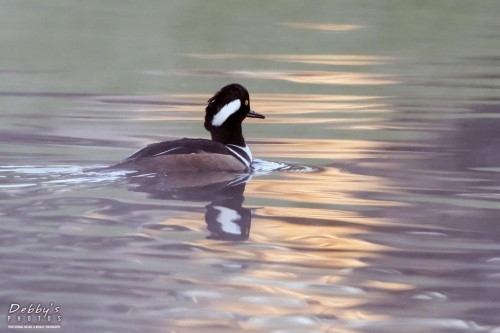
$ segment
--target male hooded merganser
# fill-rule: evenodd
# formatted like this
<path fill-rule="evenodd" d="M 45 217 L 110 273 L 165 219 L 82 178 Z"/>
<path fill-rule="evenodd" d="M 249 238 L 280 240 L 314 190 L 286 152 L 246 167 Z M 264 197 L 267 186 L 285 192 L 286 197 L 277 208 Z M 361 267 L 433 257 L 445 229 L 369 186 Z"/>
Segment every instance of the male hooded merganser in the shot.
<path fill-rule="evenodd" d="M 218 91 L 207 103 L 204 126 L 211 134 L 211 140 L 203 139 L 192 139 L 184 138 L 179 140 L 167 141 L 151 144 L 139 150 L 113 167 L 128 168 L 141 171 L 184 172 L 222 171 L 231 172 L 243 171 L 249 168 L 252 162 L 252 153 L 246 144 L 242 134 L 242 122 L 247 117 L 265 119 L 263 115 L 251 110 L 250 105 L 249 93 L 244 87 L 238 84 L 229 84 Z"/>

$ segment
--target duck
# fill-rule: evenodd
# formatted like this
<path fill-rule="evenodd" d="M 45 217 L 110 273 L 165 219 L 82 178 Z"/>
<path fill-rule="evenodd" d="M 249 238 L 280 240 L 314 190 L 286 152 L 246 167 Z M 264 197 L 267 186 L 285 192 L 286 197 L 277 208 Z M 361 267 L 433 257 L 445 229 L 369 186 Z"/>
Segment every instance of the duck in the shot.
<path fill-rule="evenodd" d="M 154 143 L 140 149 L 111 168 L 130 169 L 145 172 L 239 172 L 251 170 L 252 154 L 243 137 L 242 126 L 243 121 L 247 118 L 265 119 L 264 115 L 258 113 L 251 109 L 249 93 L 246 88 L 236 82 L 223 87 L 210 98 L 205 109 L 204 127 L 211 134 L 211 139 L 196 139 L 188 138 Z"/>

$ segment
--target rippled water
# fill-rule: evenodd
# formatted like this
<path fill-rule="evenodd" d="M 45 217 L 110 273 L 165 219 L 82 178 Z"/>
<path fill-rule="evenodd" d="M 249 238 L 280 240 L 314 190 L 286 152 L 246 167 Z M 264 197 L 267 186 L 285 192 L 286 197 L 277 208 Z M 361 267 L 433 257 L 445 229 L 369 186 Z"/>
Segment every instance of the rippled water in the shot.
<path fill-rule="evenodd" d="M 66 332 L 402 332 L 500 332 L 500 130 L 500 40 L 497 1 L 317 1 L 209 1 L 136 2 L 132 1 L 10 1 L 0 3 L 0 110 L 2 118 L 0 125 L 0 303 L 5 319 L 11 304 L 60 305 L 61 329 Z M 223 85 L 235 81 L 249 88 L 253 109 L 266 115 L 266 120 L 246 120 L 243 131 L 256 159 L 252 174 L 164 175 L 98 171 L 151 142 L 184 137 L 208 137 L 202 126 L 205 101 Z"/>

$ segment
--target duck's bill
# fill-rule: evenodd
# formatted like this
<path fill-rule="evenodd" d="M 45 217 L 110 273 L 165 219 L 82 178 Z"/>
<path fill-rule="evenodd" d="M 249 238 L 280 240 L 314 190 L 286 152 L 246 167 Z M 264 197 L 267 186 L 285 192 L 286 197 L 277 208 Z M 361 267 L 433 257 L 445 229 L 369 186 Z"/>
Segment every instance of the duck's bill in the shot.
<path fill-rule="evenodd" d="M 250 111 L 247 115 L 247 117 L 252 118 L 266 119 L 265 118 L 265 116 L 256 112 L 252 110 L 250 110 Z"/>

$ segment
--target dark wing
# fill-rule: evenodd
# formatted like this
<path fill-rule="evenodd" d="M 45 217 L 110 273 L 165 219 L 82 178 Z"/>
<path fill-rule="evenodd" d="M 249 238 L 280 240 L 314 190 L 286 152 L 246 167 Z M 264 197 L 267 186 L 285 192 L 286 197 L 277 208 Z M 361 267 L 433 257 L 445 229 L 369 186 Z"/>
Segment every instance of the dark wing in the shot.
<path fill-rule="evenodd" d="M 119 163 L 130 162 L 145 158 L 168 155 L 211 153 L 228 155 L 232 155 L 225 145 L 211 140 L 203 139 L 192 139 L 184 138 L 179 140 L 167 141 L 151 144 L 139 150 Z"/>

